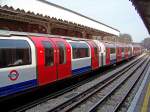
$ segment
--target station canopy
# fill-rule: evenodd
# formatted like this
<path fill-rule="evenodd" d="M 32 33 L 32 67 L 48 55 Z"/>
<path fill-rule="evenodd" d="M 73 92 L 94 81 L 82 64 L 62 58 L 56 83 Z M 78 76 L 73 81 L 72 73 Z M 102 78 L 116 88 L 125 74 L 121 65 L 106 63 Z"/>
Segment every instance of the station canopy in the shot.
<path fill-rule="evenodd" d="M 118 36 L 119 36 L 120 31 L 114 28 L 104 24 L 100 22 L 90 18 L 78 13 L 73 11 L 57 5 L 49 2 L 45 0 L 1 0 L 0 3 L 0 4 L 2 7 L 6 5 L 9 7 L 12 7 L 17 10 L 18 9 L 22 9 L 26 12 L 30 11 L 36 14 L 42 14 L 44 16 L 55 17 L 53 18 L 61 19 L 65 21 L 67 21 L 82 25 L 92 28 L 108 33 Z"/>
<path fill-rule="evenodd" d="M 150 0 L 130 0 L 133 4 L 134 5 L 136 10 L 137 10 L 143 21 L 146 27 L 149 32 L 150 35 Z"/>

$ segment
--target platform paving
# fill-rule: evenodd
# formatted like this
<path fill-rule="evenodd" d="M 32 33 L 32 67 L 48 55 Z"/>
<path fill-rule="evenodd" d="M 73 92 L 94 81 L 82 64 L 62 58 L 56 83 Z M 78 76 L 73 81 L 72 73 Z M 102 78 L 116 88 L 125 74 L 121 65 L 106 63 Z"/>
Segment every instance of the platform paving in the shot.
<path fill-rule="evenodd" d="M 150 112 L 150 66 L 140 86 L 135 96 L 134 97 L 134 98 L 131 103 L 130 107 L 129 107 L 127 112 Z"/>

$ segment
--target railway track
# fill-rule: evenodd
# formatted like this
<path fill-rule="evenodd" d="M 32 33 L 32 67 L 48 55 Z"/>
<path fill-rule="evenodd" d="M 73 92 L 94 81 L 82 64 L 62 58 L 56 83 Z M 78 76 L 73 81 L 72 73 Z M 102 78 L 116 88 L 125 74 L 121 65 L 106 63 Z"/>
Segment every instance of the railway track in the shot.
<path fill-rule="evenodd" d="M 122 85 L 122 83 L 126 82 L 127 79 L 142 65 L 145 61 L 143 60 L 139 62 L 136 62 L 125 69 L 119 73 L 116 74 L 113 78 L 109 79 L 104 83 L 100 83 L 79 94 L 71 99 L 56 107 L 48 111 L 58 112 L 56 111 L 86 111 L 84 112 L 90 111 L 88 112 L 96 111 L 100 104 L 106 100 L 106 98 L 112 94 L 116 89 Z M 132 68 L 132 72 L 131 70 Z M 92 105 L 92 109 L 91 107 Z"/>
<path fill-rule="evenodd" d="M 60 111 L 96 111 L 99 106 L 109 95 L 106 94 L 110 93 L 111 94 L 112 91 L 110 92 L 111 88 L 113 88 L 113 86 L 119 82 L 123 82 L 122 83 L 125 81 L 119 81 L 122 79 L 122 80 L 124 79 L 125 80 L 125 75 L 122 74 L 126 74 L 130 71 L 131 73 L 131 69 L 135 69 L 132 72 L 132 73 L 136 71 L 136 69 L 143 65 L 141 64 L 144 63 L 144 60 L 141 60 L 142 57 L 135 60 L 131 62 L 133 63 L 128 64 L 124 67 L 121 68 L 123 69 L 117 70 L 111 75 L 102 80 L 98 83 L 80 93 L 79 93 L 68 99 L 62 103 L 58 104 L 55 105 L 55 99 L 57 99 L 58 101 L 62 94 L 60 94 L 60 96 L 50 100 L 50 98 L 46 97 L 48 98 L 40 99 L 44 101 L 34 102 L 31 103 L 33 104 L 29 104 L 17 109 L 13 110 L 14 111 L 23 111 L 29 109 L 28 112 L 29 111 L 35 110 L 34 109 L 37 107 L 38 110 L 38 107 L 35 105 L 45 105 L 39 103 L 48 102 L 50 106 L 50 104 L 53 103 L 52 107 L 48 109 L 45 109 L 45 111 L 55 111 L 53 112 Z M 86 106 L 86 103 L 88 103 L 90 102 L 88 105 L 92 104 L 90 105 L 92 106 L 87 106 L 90 108 L 82 108 Z M 93 100 L 94 97 L 95 99 L 101 101 L 100 103 L 99 102 L 95 103 L 96 102 L 96 101 Z M 95 95 L 99 93 L 99 92 L 102 93 L 102 90 L 104 94 L 101 94 L 101 96 L 97 95 Z M 120 87 L 119 83 L 117 87 Z M 130 75 L 126 75 L 129 77 L 130 77 Z M 100 99 L 100 98 L 103 99 L 102 101 Z M 34 108 L 32 108 L 30 107 L 36 107 Z M 126 81 L 128 79 L 127 77 Z M 115 89 L 113 90 L 114 92 L 115 90 Z M 66 92 L 62 93 L 65 94 L 65 93 Z M 91 102 L 94 102 L 93 104 Z M 106 90 L 104 89 L 107 88 Z M 88 110 L 83 110 L 86 109 Z M 105 96 L 107 95 L 107 97 Z M 29 108 L 31 108 L 30 110 Z"/>
<path fill-rule="evenodd" d="M 130 92 L 134 87 L 134 86 L 139 80 L 142 74 L 147 67 L 146 67 L 149 63 L 149 59 L 144 63 L 139 63 L 143 65 L 138 66 L 138 68 L 136 71 L 136 67 L 129 75 L 128 73 L 124 80 L 122 80 L 116 85 L 114 85 L 113 89 L 109 90 L 107 94 L 95 104 L 86 112 L 93 112 L 97 111 L 110 112 L 114 112 L 118 111 L 120 107 L 123 103 L 124 101 L 128 96 L 128 95 Z"/>

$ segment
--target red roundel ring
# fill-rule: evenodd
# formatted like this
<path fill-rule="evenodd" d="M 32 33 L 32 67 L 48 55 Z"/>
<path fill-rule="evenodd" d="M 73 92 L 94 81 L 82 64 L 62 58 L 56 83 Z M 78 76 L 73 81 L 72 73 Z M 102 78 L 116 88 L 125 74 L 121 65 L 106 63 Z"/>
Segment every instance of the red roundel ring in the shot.
<path fill-rule="evenodd" d="M 12 82 L 13 81 L 14 81 L 18 79 L 19 75 L 19 74 L 16 70 L 12 70 L 9 74 L 8 76 Z"/>

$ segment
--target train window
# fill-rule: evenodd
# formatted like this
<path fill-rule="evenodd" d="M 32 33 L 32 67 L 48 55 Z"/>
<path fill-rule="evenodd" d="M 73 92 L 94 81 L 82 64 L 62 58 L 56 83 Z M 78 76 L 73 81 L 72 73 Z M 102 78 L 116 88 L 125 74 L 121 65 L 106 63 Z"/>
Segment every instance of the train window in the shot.
<path fill-rule="evenodd" d="M 50 42 L 46 41 L 42 41 L 43 47 L 44 45 L 45 59 L 45 66 L 53 66 L 54 62 L 54 50 Z"/>
<path fill-rule="evenodd" d="M 29 45 L 27 41 L 23 40 L 16 40 L 8 39 L 10 40 L 6 39 L 0 39 L 0 68 L 10 67 L 14 66 L 27 65 L 31 64 L 31 50 Z"/>
<path fill-rule="evenodd" d="M 110 54 L 114 54 L 116 52 L 115 48 L 110 48 Z"/>
<path fill-rule="evenodd" d="M 81 58 L 88 57 L 89 57 L 89 48 L 87 44 L 83 43 L 74 42 L 70 42 L 70 43 L 72 47 L 72 55 L 73 59 Z"/>
<path fill-rule="evenodd" d="M 65 64 L 66 62 L 66 48 L 64 43 L 62 42 L 57 42 L 57 43 L 59 50 L 59 64 Z"/>

